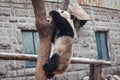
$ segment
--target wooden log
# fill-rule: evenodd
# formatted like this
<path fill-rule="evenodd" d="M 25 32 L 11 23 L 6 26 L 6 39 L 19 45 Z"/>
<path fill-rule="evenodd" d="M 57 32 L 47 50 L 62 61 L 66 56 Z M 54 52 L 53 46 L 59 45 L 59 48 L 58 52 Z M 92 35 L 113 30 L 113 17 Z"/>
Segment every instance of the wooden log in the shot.
<path fill-rule="evenodd" d="M 111 61 L 99 60 L 95 59 L 83 58 L 77 58 L 73 57 L 71 60 L 71 63 L 75 63 L 86 64 L 98 64 L 111 65 L 112 62 Z"/>
<path fill-rule="evenodd" d="M 0 59 L 7 60 L 25 60 L 32 61 L 36 61 L 38 56 L 36 55 L 23 54 L 13 53 L 8 53 L 0 52 Z"/>
<path fill-rule="evenodd" d="M 25 60 L 32 61 L 36 61 L 38 56 L 36 55 L 23 54 L 13 53 L 8 53 L 0 52 L 0 59 L 7 60 Z M 71 63 L 74 64 L 78 63 L 81 64 L 100 64 L 107 65 L 111 65 L 111 61 L 100 60 L 85 58 L 77 58 L 73 57 L 71 60 Z"/>
<path fill-rule="evenodd" d="M 46 12 L 44 4 L 44 1 L 42 0 L 31 0 L 32 2 L 32 4 L 35 16 L 35 23 L 37 30 L 39 34 L 40 42 L 39 52 L 36 65 L 35 78 L 34 80 L 47 80 L 46 74 L 45 73 L 43 69 L 43 65 L 48 61 L 49 55 L 51 48 L 51 41 L 53 29 L 53 26 L 50 24 L 48 22 L 46 18 Z"/>

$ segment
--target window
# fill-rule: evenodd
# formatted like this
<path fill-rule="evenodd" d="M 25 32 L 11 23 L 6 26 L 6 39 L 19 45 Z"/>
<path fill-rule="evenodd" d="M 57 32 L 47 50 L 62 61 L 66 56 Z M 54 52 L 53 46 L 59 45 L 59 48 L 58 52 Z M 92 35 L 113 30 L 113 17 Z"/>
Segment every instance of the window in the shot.
<path fill-rule="evenodd" d="M 109 59 L 108 51 L 107 40 L 107 32 L 103 32 L 97 31 L 99 32 L 95 32 L 96 40 L 97 49 L 98 53 L 98 59 L 110 60 Z"/>
<path fill-rule="evenodd" d="M 34 54 L 37 54 L 38 53 L 39 43 L 39 36 L 37 32 L 38 31 L 22 31 L 23 45 L 24 49 L 24 53 L 27 54 L 32 54 L 30 55 Z M 35 64 L 37 63 L 30 61 L 26 61 L 25 63 L 25 67 L 35 67 Z"/>

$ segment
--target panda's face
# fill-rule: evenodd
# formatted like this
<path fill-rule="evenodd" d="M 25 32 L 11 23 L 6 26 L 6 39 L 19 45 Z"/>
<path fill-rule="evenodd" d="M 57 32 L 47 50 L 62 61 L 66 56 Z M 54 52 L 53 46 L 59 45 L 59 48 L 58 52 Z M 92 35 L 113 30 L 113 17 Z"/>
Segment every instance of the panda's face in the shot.
<path fill-rule="evenodd" d="M 67 11 L 58 9 L 59 10 L 55 10 L 60 13 L 59 14 L 63 17 L 67 19 L 70 19 L 70 15 Z"/>
<path fill-rule="evenodd" d="M 59 9 L 55 11 L 59 12 L 59 14 L 63 17 L 67 19 L 69 19 L 73 20 L 74 18 L 74 16 L 69 14 L 68 12 L 64 10 Z"/>

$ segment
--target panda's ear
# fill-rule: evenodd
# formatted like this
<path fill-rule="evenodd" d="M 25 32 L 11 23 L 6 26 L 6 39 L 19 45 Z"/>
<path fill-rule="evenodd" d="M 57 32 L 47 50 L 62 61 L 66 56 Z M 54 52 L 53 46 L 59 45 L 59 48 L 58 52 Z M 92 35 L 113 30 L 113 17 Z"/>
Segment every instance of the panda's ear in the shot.
<path fill-rule="evenodd" d="M 73 19 L 74 21 L 75 17 L 74 15 L 70 15 L 70 19 Z"/>

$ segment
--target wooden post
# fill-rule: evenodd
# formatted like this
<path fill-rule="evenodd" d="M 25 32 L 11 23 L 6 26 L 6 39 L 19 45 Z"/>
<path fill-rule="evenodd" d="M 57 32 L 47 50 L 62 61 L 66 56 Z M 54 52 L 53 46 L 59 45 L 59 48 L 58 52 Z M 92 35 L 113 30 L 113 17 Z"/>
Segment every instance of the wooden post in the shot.
<path fill-rule="evenodd" d="M 90 65 L 89 69 L 90 67 L 89 74 L 89 80 L 94 80 L 94 64 L 90 64 Z"/>
<path fill-rule="evenodd" d="M 89 76 L 89 80 L 102 80 L 102 63 L 101 65 L 99 64 L 90 64 L 90 69 Z"/>

